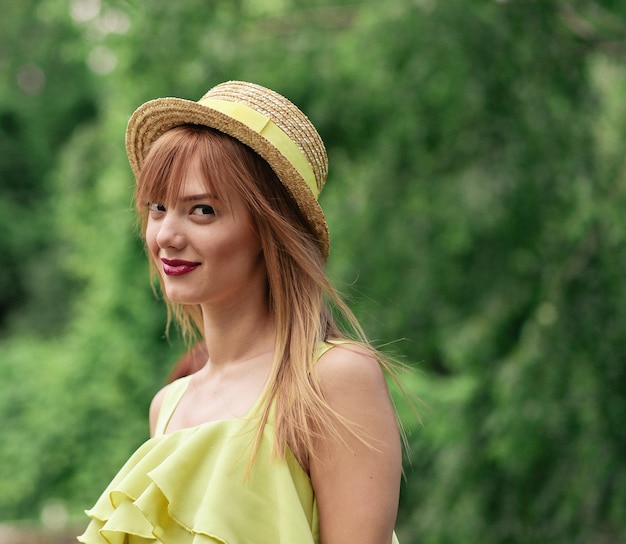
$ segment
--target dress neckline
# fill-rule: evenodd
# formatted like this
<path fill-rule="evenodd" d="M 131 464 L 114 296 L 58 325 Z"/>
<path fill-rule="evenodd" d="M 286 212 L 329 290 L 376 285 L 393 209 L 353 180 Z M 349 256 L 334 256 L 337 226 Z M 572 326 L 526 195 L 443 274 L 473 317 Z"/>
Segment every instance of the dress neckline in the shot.
<path fill-rule="evenodd" d="M 160 436 L 167 436 L 172 435 L 186 431 L 193 431 L 212 424 L 249 421 L 253 413 L 257 410 L 264 393 L 260 394 L 242 416 L 207 420 L 197 424 L 184 427 L 168 432 L 168 427 L 171 420 L 183 397 L 189 386 L 192 376 L 191 374 L 178 379 L 170 384 L 170 388 L 166 393 L 164 397 L 155 432 L 153 438 Z"/>
<path fill-rule="evenodd" d="M 257 411 L 262 400 L 265 395 L 264 390 L 255 400 L 248 409 L 243 416 L 209 420 L 187 427 L 183 427 L 167 433 L 167 429 L 171 419 L 189 386 L 193 374 L 191 374 L 180 378 L 171 383 L 163 399 L 153 438 L 160 436 L 171 435 L 183 431 L 197 429 L 206 425 L 222 423 L 226 422 L 249 421 L 252 415 Z M 340 340 L 328 340 L 319 343 L 316 349 L 315 360 L 319 359 L 326 352 L 337 345 L 343 344 L 348 342 Z"/>

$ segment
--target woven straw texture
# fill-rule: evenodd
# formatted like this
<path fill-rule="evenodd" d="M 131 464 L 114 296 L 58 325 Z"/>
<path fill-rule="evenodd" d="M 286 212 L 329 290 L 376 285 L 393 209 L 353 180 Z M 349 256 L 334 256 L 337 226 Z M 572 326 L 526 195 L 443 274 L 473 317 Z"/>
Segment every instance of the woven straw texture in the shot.
<path fill-rule="evenodd" d="M 290 161 L 274 144 L 239 120 L 201 103 L 178 98 L 160 98 L 146 103 L 139 107 L 130 118 L 126 134 L 126 149 L 135 177 L 139 177 L 144 160 L 152 143 L 167 130 L 185 124 L 195 124 L 214 128 L 235 138 L 248 146 L 266 160 L 293 198 L 315 235 L 323 257 L 327 258 L 330 245 L 327 223 L 315 196 L 302 176 Z M 313 172 L 319 194 L 322 190 L 327 177 L 328 163 L 326 151 L 320 136 L 311 122 L 294 104 L 280 94 L 256 84 L 230 80 L 211 89 L 200 99 L 215 99 L 244 104 L 273 121 L 291 140 L 305 157 Z"/>

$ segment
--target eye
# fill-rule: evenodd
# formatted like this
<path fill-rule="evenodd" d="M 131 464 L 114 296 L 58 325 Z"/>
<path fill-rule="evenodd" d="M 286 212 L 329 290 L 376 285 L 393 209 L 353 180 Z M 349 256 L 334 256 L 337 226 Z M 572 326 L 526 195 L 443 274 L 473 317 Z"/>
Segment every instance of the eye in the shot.
<path fill-rule="evenodd" d="M 204 217 L 215 215 L 215 211 L 213 207 L 208 205 L 198 205 L 193 207 L 192 214 L 194 215 Z"/>
<path fill-rule="evenodd" d="M 166 210 L 165 206 L 161 204 L 152 202 L 148 202 L 146 205 L 149 211 L 152 212 L 165 212 Z"/>

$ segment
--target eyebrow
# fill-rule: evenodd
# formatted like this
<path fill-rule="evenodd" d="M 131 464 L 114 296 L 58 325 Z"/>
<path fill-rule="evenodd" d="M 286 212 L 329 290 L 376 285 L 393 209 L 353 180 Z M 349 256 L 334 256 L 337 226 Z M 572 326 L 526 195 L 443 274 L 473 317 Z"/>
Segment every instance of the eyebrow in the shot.
<path fill-rule="evenodd" d="M 215 200 L 219 200 L 219 196 L 209 193 L 204 193 L 202 194 L 192 195 L 188 195 L 184 196 L 179 199 L 182 202 L 186 202 L 202 200 L 209 199 Z"/>

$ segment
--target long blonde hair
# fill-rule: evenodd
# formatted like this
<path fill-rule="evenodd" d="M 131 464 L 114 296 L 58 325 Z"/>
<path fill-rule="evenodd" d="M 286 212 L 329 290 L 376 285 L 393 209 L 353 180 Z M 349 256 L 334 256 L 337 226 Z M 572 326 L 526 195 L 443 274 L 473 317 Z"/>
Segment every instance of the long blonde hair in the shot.
<path fill-rule="evenodd" d="M 277 328 L 276 345 L 271 371 L 262 400 L 261 418 L 253 447 L 253 459 L 258 447 L 273 404 L 276 421 L 275 452 L 283 456 L 288 446 L 303 467 L 308 467 L 318 429 L 329 429 L 339 435 L 338 428 L 349 425 L 326 402 L 320 390 L 315 371 L 316 350 L 321 343 L 335 339 L 349 338 L 366 346 L 378 357 L 384 367 L 391 366 L 368 342 L 357 320 L 330 283 L 325 272 L 325 264 L 315 238 L 287 191 L 267 163 L 253 151 L 233 138 L 213 129 L 191 125 L 186 125 L 168 131 L 155 142 L 147 156 L 137 186 L 135 200 L 141 221 L 141 231 L 144 238 L 147 220 L 147 202 L 166 202 L 177 195 L 184 180 L 186 167 L 197 156 L 200 160 L 200 166 L 212 191 L 227 201 L 229 192 L 233 191 L 246 202 L 259 234 L 264 255 L 268 281 L 268 303 Z M 190 339 L 202 334 L 202 316 L 199 306 L 175 305 L 164 296 L 168 309 L 168 322 L 176 321 L 184 336 Z M 336 314 L 346 330 L 340 330 L 335 319 Z M 153 266 L 153 278 L 158 276 Z"/>

